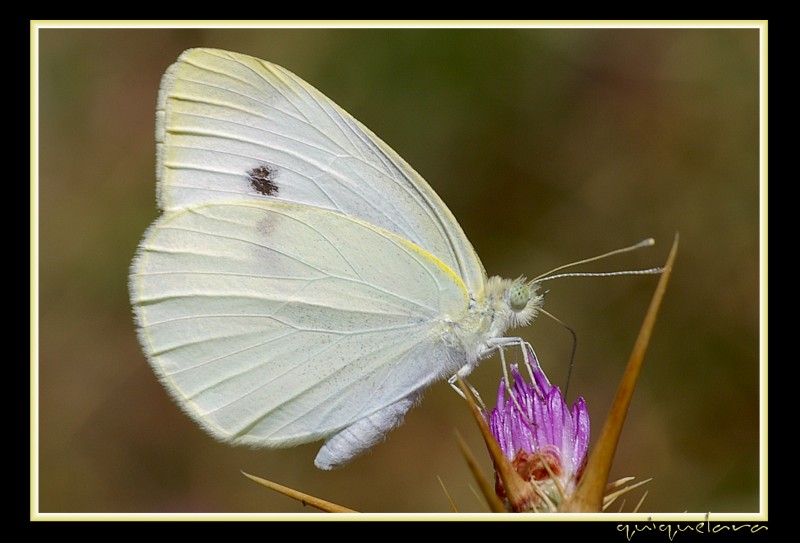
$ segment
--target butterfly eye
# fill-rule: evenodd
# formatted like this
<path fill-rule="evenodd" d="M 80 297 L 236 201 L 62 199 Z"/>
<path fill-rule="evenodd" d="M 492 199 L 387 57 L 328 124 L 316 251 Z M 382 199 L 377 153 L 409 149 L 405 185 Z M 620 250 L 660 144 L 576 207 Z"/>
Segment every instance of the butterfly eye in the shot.
<path fill-rule="evenodd" d="M 531 299 L 531 289 L 525 282 L 514 282 L 509 288 L 507 292 L 509 305 L 512 310 L 518 312 L 525 309 Z"/>

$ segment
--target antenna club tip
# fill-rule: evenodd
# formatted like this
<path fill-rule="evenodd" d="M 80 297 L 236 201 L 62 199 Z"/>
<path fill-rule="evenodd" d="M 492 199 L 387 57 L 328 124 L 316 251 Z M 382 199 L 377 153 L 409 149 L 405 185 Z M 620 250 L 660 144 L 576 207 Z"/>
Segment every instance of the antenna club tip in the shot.
<path fill-rule="evenodd" d="M 636 245 L 642 247 L 647 247 L 654 246 L 655 242 L 654 238 L 648 238 L 644 240 L 643 240 Z"/>

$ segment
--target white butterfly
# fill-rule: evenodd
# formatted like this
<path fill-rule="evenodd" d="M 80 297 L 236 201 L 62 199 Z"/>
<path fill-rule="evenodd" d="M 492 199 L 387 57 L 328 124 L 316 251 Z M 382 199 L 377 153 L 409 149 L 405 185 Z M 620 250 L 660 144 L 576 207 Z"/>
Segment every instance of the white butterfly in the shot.
<path fill-rule="evenodd" d="M 506 329 L 529 323 L 543 302 L 535 283 L 488 276 L 454 216 L 421 176 L 373 133 L 307 83 L 282 67 L 245 55 L 208 48 L 185 51 L 163 76 L 157 108 L 157 195 L 163 214 L 146 232 L 131 268 L 130 289 L 142 347 L 159 379 L 182 408 L 213 436 L 228 443 L 281 447 L 325 439 L 314 463 L 324 470 L 339 467 L 370 448 L 398 425 L 429 384 L 460 371 L 463 376 L 502 342 Z"/>

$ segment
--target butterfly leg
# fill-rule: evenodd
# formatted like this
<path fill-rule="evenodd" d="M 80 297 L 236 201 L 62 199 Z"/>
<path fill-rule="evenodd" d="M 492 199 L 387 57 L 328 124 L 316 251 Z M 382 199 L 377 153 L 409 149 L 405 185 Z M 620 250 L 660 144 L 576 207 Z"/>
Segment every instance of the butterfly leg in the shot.
<path fill-rule="evenodd" d="M 526 348 L 533 352 L 533 350 L 529 343 L 517 337 L 503 337 L 491 340 L 488 345 L 486 350 L 481 357 L 482 359 L 492 355 L 495 351 L 499 352 L 504 379 L 505 386 L 508 393 L 513 399 L 508 371 L 508 363 L 506 362 L 505 351 L 506 347 L 519 347 L 521 351 L 523 360 L 532 383 L 535 385 L 532 372 L 527 360 Z M 467 364 L 461 368 L 458 372 L 449 378 L 448 382 L 453 389 L 461 396 L 466 399 L 464 394 L 457 384 L 457 379 L 460 375 L 483 410 L 487 410 L 478 392 L 465 378 L 474 368 L 475 364 Z M 533 356 L 536 361 L 535 352 Z M 513 402 L 517 403 L 515 397 Z"/>
<path fill-rule="evenodd" d="M 405 415 L 417 402 L 421 396 L 420 392 L 415 392 L 399 401 L 355 422 L 327 439 L 315 458 L 315 464 L 319 469 L 328 470 L 335 469 L 343 466 L 365 452 L 384 439 L 389 432 L 402 424 Z"/>
<path fill-rule="evenodd" d="M 466 400 L 466 396 L 457 383 L 458 377 L 461 377 L 463 382 L 469 389 L 479 406 L 485 411 L 486 409 L 485 405 L 479 393 L 465 377 L 472 371 L 472 366 L 466 365 L 455 374 L 448 378 L 448 383 L 462 398 Z"/>
<path fill-rule="evenodd" d="M 505 348 L 514 346 L 519 347 L 522 355 L 522 359 L 531 380 L 531 382 L 535 384 L 530 366 L 528 362 L 527 349 L 531 352 L 534 360 L 538 364 L 537 358 L 533 349 L 529 342 L 525 341 L 518 337 L 504 337 L 492 339 L 489 345 L 491 349 L 486 352 L 492 352 L 497 349 L 500 354 L 503 373 L 507 389 L 510 382 L 508 372 L 508 365 L 505 359 Z"/>
<path fill-rule="evenodd" d="M 511 383 L 508 373 L 508 365 L 505 360 L 504 349 L 507 346 L 519 346 L 522 352 L 523 362 L 529 377 L 531 385 L 537 390 L 539 390 L 536 383 L 531 366 L 531 362 L 538 367 L 538 359 L 531 345 L 520 338 L 497 338 L 501 340 L 496 342 L 495 348 L 499 349 L 504 377 L 503 381 L 505 386 L 506 392 L 513 403 L 522 419 L 532 428 L 536 425 L 528 416 L 526 412 L 520 405 L 511 387 Z M 532 361 L 529 361 L 529 357 L 527 351 L 529 351 Z"/>

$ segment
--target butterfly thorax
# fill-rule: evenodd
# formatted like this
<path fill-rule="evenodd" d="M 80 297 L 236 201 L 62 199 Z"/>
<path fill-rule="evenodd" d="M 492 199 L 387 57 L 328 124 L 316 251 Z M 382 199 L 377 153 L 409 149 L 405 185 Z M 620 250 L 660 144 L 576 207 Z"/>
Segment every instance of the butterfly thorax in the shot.
<path fill-rule="evenodd" d="M 486 283 L 483 292 L 471 295 L 471 300 L 466 315 L 453 316 L 442 321 L 441 337 L 449 347 L 461 350 L 466 358 L 466 365 L 474 367 L 481 358 L 493 350 L 493 340 L 503 337 L 508 329 L 527 325 L 537 314 L 543 303 L 543 295 L 537 294 L 538 284 L 528 281 L 523 277 L 514 280 L 493 276 Z"/>

